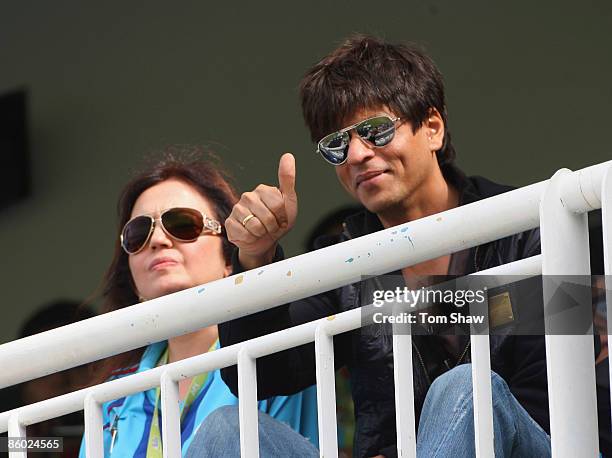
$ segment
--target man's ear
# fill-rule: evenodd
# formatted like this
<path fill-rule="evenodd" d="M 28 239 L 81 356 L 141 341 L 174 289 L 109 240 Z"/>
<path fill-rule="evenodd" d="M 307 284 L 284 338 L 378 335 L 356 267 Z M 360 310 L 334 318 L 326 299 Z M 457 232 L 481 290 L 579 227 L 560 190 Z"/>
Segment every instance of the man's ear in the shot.
<path fill-rule="evenodd" d="M 427 136 L 430 151 L 434 152 L 440 150 L 443 144 L 445 131 L 445 126 L 442 117 L 436 108 L 431 108 L 428 117 L 423 123 L 423 127 Z"/>

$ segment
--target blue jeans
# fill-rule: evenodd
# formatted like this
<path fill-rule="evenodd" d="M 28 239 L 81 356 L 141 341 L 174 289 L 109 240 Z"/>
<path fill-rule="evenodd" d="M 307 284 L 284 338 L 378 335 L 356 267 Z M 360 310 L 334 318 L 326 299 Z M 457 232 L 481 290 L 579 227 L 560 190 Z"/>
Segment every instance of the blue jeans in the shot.
<path fill-rule="evenodd" d="M 417 456 L 425 458 L 459 458 L 475 456 L 471 365 L 465 364 L 453 369 L 437 378 L 428 391 L 420 419 L 417 441 Z M 534 457 L 543 458 L 551 456 L 550 437 L 529 415 L 513 396 L 504 380 L 492 371 L 492 383 L 494 446 L 496 458 L 505 457 Z M 215 411 L 204 421 L 196 435 L 187 454 L 186 458 L 230 458 L 239 457 L 239 425 L 237 407 L 224 407 Z M 259 416 L 260 458 L 295 457 L 318 457 L 319 453 L 311 443 L 286 425 L 260 412 Z"/>
<path fill-rule="evenodd" d="M 475 456 L 475 445 L 471 364 L 465 364 L 456 367 L 437 378 L 433 383 L 427 394 L 420 419 L 417 440 L 417 457 L 450 457 L 459 458 Z M 550 437 L 530 416 L 511 393 L 505 381 L 493 371 L 491 377 L 493 412 L 494 444 L 495 457 L 534 457 L 543 458 L 551 456 Z"/>
<path fill-rule="evenodd" d="M 226 406 L 217 409 L 209 415 L 201 425 L 194 438 L 184 458 L 240 458 L 239 427 L 239 421 L 238 406 Z M 310 441 L 285 424 L 260 411 L 258 419 L 260 458 L 285 458 L 292 457 L 319 458 L 319 452 Z"/>

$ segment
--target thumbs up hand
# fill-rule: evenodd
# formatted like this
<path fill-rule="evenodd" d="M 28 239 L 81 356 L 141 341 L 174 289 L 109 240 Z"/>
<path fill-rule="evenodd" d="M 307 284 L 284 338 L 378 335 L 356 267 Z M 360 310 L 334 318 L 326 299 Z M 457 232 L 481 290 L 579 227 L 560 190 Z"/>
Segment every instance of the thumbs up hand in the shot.
<path fill-rule="evenodd" d="M 239 259 L 242 266 L 246 269 L 252 269 L 269 263 L 273 260 L 278 240 L 291 230 L 296 220 L 298 208 L 297 196 L 295 192 L 295 178 L 296 174 L 295 159 L 291 153 L 285 153 L 280 159 L 278 171 L 279 188 L 261 184 L 252 191 L 243 193 L 238 203 L 234 206 L 230 215 L 225 224 L 228 239 L 239 248 Z"/>

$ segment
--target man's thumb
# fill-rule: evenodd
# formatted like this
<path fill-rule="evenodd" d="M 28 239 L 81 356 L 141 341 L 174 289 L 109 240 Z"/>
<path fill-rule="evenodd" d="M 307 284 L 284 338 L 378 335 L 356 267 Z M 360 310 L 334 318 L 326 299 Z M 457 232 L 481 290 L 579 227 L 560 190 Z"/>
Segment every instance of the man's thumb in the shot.
<path fill-rule="evenodd" d="M 296 169 L 294 156 L 290 153 L 284 153 L 279 162 L 278 174 L 279 188 L 282 194 L 286 197 L 291 198 L 295 196 L 295 183 Z"/>

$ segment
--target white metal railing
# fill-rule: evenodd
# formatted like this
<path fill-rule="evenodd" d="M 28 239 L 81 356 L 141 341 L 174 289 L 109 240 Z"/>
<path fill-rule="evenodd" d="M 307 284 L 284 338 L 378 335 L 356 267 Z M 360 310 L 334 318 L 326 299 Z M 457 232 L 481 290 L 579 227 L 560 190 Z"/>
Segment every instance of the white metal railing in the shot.
<path fill-rule="evenodd" d="M 576 171 L 560 170 L 552 179 L 274 264 L 0 346 L 0 388 L 103 358 L 214 324 L 233 319 L 360 280 L 362 276 L 381 274 L 540 226 L 542 239 L 542 256 L 510 264 L 479 274 L 589 274 L 586 211 L 603 208 L 605 275 L 612 274 L 610 251 L 612 242 L 612 161 Z M 361 326 L 360 310 L 353 310 L 239 344 L 0 414 L 0 433 L 8 430 L 11 437 L 25 437 L 27 425 L 84 409 L 88 457 L 102 457 L 101 403 L 161 385 L 164 457 L 180 456 L 178 401 L 178 381 L 206 371 L 238 364 L 242 456 L 258 457 L 255 359 L 315 340 L 320 444 L 321 456 L 337 456 L 332 336 Z M 555 323 L 546 321 L 546 341 L 552 449 L 554 457 L 597 456 L 598 448 L 592 337 L 555 335 Z M 477 456 L 493 456 L 493 439 L 488 335 L 471 335 Z M 394 354 L 406 355 L 395 359 L 397 428 L 399 456 L 414 457 L 416 453 L 412 391 L 396 389 L 412 385 L 411 336 L 394 334 Z M 555 293 L 545 287 L 545 300 Z M 12 458 L 26 455 L 12 452 Z M 608 296 L 608 311 L 612 301 Z"/>

